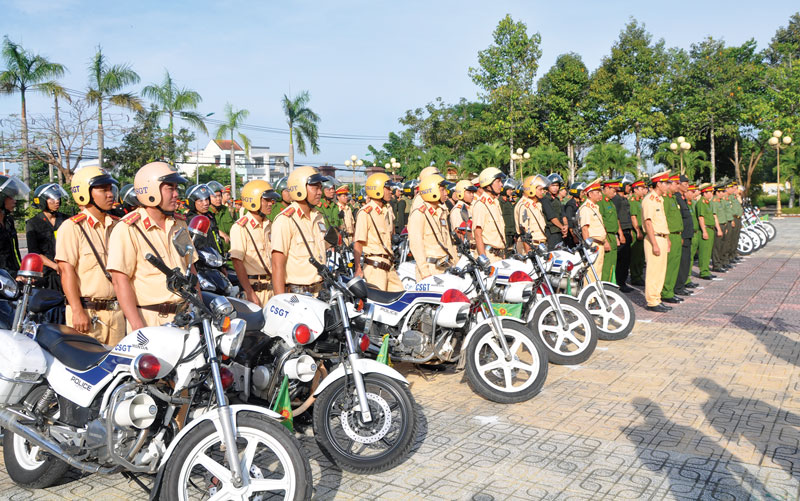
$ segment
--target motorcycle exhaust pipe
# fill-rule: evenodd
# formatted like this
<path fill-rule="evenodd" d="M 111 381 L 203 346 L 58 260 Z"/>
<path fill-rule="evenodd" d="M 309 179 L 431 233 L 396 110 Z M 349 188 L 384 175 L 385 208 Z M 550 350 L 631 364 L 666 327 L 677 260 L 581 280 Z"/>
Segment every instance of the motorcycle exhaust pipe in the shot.
<path fill-rule="evenodd" d="M 4 408 L 0 410 L 0 426 L 20 436 L 32 444 L 37 446 L 73 467 L 84 472 L 91 473 L 111 474 L 117 471 L 117 467 L 103 467 L 94 463 L 86 463 L 78 461 L 61 449 L 58 444 L 43 437 L 35 430 L 28 426 L 22 424 L 18 421 L 21 416 L 8 409 Z"/>

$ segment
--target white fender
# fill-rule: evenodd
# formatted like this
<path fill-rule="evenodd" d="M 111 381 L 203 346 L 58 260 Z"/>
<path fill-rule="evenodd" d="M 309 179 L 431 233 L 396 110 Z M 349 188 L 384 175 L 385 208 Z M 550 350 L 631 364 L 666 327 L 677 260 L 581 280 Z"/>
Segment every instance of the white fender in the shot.
<path fill-rule="evenodd" d="M 160 462 L 160 467 L 164 466 L 182 439 L 195 428 L 205 421 L 212 421 L 218 433 L 222 436 L 222 431 L 218 409 L 215 408 L 194 419 L 181 429 L 177 436 L 171 441 L 165 453 Z M 281 422 L 284 418 L 279 414 L 266 408 L 253 405 L 239 404 L 228 406 L 233 419 L 233 429 L 237 430 L 237 414 L 244 411 L 252 412 L 264 415 L 270 418 Z"/>
<path fill-rule="evenodd" d="M 356 368 L 361 374 L 374 373 L 379 373 L 399 381 L 408 385 L 408 381 L 399 372 L 385 364 L 372 359 L 360 358 L 355 362 Z M 314 393 L 315 397 L 322 393 L 325 389 L 338 379 L 345 377 L 345 364 L 339 364 L 319 385 Z"/>
<path fill-rule="evenodd" d="M 470 330 L 465 339 L 462 345 L 462 349 L 466 351 L 466 348 L 469 344 L 473 335 L 479 328 L 488 323 L 491 322 L 491 317 L 482 320 Z M 501 325 L 507 322 L 513 322 L 518 323 L 527 328 L 527 322 L 518 318 L 509 316 L 504 316 L 500 317 Z"/>
<path fill-rule="evenodd" d="M 581 302 L 583 298 L 586 294 L 589 294 L 591 290 L 595 288 L 592 284 L 596 283 L 598 282 L 593 282 L 582 288 L 577 298 Z M 604 281 L 602 283 L 604 287 L 619 288 L 619 286 L 610 282 Z"/>

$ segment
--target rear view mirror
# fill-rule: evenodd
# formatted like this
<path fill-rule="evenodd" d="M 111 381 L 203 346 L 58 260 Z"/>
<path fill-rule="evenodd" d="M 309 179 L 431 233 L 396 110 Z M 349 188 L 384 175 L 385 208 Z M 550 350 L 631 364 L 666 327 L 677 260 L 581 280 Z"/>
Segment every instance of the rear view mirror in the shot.
<path fill-rule="evenodd" d="M 172 239 L 173 245 L 180 256 L 184 257 L 194 252 L 194 246 L 188 232 L 183 227 L 175 232 Z"/>
<path fill-rule="evenodd" d="M 340 244 L 339 235 L 336 229 L 331 226 L 326 232 L 324 236 L 324 241 L 333 246 L 337 246 Z"/>

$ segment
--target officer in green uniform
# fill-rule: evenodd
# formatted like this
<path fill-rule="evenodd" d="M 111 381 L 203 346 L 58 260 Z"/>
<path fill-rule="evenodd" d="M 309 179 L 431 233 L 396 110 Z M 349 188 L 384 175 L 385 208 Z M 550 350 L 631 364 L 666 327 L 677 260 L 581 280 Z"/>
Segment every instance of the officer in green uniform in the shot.
<path fill-rule="evenodd" d="M 680 175 L 670 176 L 669 191 L 664 198 L 664 210 L 669 232 L 670 248 L 667 260 L 667 268 L 664 285 L 661 293 L 662 301 L 668 303 L 681 303 L 683 299 L 675 296 L 674 291 L 676 281 L 679 270 L 682 251 L 682 240 L 681 236 L 683 229 L 683 221 L 680 209 L 676 199 L 680 180 Z"/>
<path fill-rule="evenodd" d="M 685 195 L 685 199 L 690 209 L 693 228 L 693 234 L 690 249 L 690 254 L 688 259 L 689 263 L 690 272 L 683 286 L 690 289 L 697 287 L 696 283 L 692 282 L 691 267 L 692 267 L 699 248 L 699 243 L 702 238 L 697 215 L 697 206 L 700 201 L 700 197 L 699 188 L 694 184 L 690 184 L 688 190 Z"/>
<path fill-rule="evenodd" d="M 723 200 L 725 188 L 724 184 L 719 184 L 714 187 L 715 196 L 713 204 L 721 232 L 716 238 L 712 250 L 712 256 L 713 266 L 712 271 L 719 273 L 725 273 L 729 268 L 727 265 L 725 249 L 725 238 L 729 231 L 731 218 L 727 203 Z"/>
<path fill-rule="evenodd" d="M 644 248 L 644 233 L 642 213 L 642 200 L 648 191 L 645 179 L 635 181 L 631 186 L 633 192 L 629 198 L 632 223 L 634 227 L 632 233 L 633 241 L 631 245 L 631 263 L 630 267 L 631 285 L 644 286 L 644 267 L 645 263 Z"/>
<path fill-rule="evenodd" d="M 697 215 L 698 225 L 701 231 L 698 249 L 698 257 L 699 275 L 701 279 L 710 280 L 716 276 L 710 273 L 709 268 L 716 236 L 722 233 L 716 218 L 716 207 L 713 201 L 714 192 L 712 183 L 705 183 L 700 186 L 701 198 L 695 205 L 695 210 Z"/>
<path fill-rule="evenodd" d="M 502 193 L 499 198 L 501 210 L 505 226 L 505 233 L 504 237 L 507 246 L 507 250 L 514 248 L 517 235 L 516 232 L 516 224 L 514 214 L 515 205 L 513 195 L 514 190 L 517 188 L 517 182 L 509 176 L 504 182 Z"/>
<path fill-rule="evenodd" d="M 214 216 L 220 232 L 228 236 L 235 221 L 230 206 L 229 207 L 231 188 L 229 184 L 220 191 L 221 199 L 221 203 L 219 207 L 214 207 Z M 229 249 L 229 240 L 227 246 Z"/>
<path fill-rule="evenodd" d="M 272 207 L 272 209 L 266 217 L 271 221 L 275 221 L 275 218 L 287 207 L 292 203 L 292 198 L 289 194 L 289 190 L 286 189 L 286 182 L 289 178 L 289 176 L 282 176 L 275 185 L 275 193 L 280 193 L 281 197 Z"/>
<path fill-rule="evenodd" d="M 731 223 L 731 233 L 730 240 L 728 244 L 728 261 L 733 264 L 740 261 L 737 249 L 741 224 L 741 217 L 743 213 L 743 208 L 737 197 L 738 186 L 735 182 L 731 182 L 726 189 L 728 200 L 732 218 Z"/>
<path fill-rule="evenodd" d="M 610 250 L 605 252 L 601 280 L 606 281 L 612 281 L 617 261 L 617 251 L 618 243 L 624 242 L 624 237 L 620 228 L 617 211 L 614 204 L 611 200 L 616 194 L 616 189 L 621 184 L 619 180 L 611 180 L 602 182 L 603 188 L 603 197 L 598 204 L 605 229 L 607 234 Z"/>
<path fill-rule="evenodd" d="M 335 184 L 333 179 L 329 177 L 326 177 L 322 184 L 323 194 L 321 201 L 317 209 L 322 213 L 325 223 L 328 228 L 332 227 L 337 228 L 341 226 L 342 222 L 341 218 L 339 216 L 339 209 L 334 199 L 335 195 Z"/>

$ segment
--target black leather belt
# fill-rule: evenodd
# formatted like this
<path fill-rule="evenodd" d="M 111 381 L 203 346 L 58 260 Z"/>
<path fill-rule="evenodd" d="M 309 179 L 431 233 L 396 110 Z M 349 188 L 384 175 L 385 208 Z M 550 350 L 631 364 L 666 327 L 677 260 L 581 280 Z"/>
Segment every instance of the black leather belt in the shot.
<path fill-rule="evenodd" d="M 655 233 L 654 235 L 657 237 L 668 238 L 669 236 L 669 234 L 665 233 Z"/>
<path fill-rule="evenodd" d="M 373 260 L 368 258 L 364 258 L 364 264 L 367 265 L 386 271 L 390 271 L 392 267 L 391 266 L 390 264 L 378 261 Z"/>
<path fill-rule="evenodd" d="M 322 287 L 322 284 L 318 282 L 319 283 L 308 285 L 286 284 L 285 289 L 286 287 L 287 292 L 293 293 L 306 294 L 315 294 L 319 293 Z"/>
<path fill-rule="evenodd" d="M 271 282 L 257 282 L 255 283 L 251 283 L 252 290 L 256 292 L 268 290 L 272 290 L 273 287 Z"/>
<path fill-rule="evenodd" d="M 83 308 L 98 311 L 115 311 L 119 309 L 119 305 L 116 298 L 93 298 L 81 297 L 80 300 Z"/>
<path fill-rule="evenodd" d="M 271 275 L 269 274 L 264 274 L 260 275 L 249 275 L 247 276 L 249 280 L 267 280 L 271 279 Z"/>
<path fill-rule="evenodd" d="M 139 305 L 139 308 L 150 311 L 155 311 L 161 316 L 165 316 L 175 314 L 178 308 L 178 303 L 162 303 L 164 304 L 150 305 Z"/>

